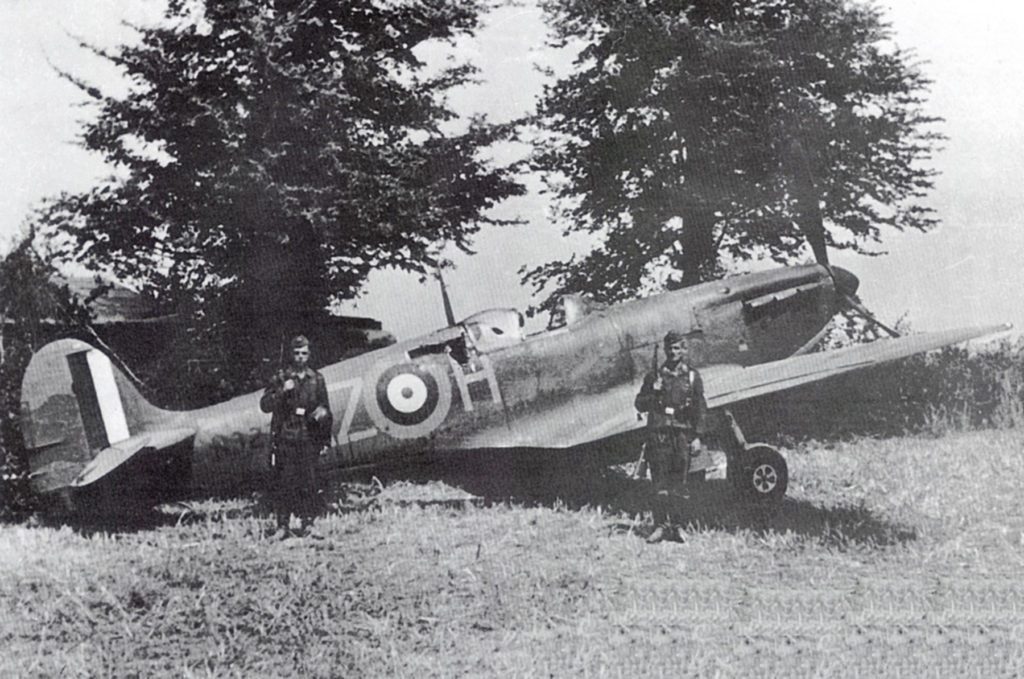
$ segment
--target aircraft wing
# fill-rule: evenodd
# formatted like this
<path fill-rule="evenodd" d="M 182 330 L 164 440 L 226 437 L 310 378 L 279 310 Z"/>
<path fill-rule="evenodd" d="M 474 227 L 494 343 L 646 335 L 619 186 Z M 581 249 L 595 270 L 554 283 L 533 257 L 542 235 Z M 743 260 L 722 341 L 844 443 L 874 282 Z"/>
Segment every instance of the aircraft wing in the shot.
<path fill-rule="evenodd" d="M 195 429 L 173 429 L 155 431 L 134 436 L 109 446 L 99 451 L 96 455 L 82 470 L 70 485 L 76 487 L 85 486 L 98 480 L 126 462 L 140 452 L 147 449 L 159 450 L 167 448 L 183 441 L 195 435 Z"/>
<path fill-rule="evenodd" d="M 745 367 L 734 365 L 716 365 L 701 368 L 708 408 L 717 408 L 747 399 L 783 390 L 934 349 L 1010 329 L 1010 324 L 957 329 L 911 335 L 890 339 L 884 339 L 831 351 L 800 355 L 772 362 Z"/>

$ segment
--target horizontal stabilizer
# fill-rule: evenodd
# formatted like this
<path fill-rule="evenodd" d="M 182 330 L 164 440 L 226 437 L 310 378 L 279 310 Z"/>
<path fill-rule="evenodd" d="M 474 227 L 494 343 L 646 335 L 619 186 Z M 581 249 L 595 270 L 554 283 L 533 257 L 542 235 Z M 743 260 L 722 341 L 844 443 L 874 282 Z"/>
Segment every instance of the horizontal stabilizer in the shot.
<path fill-rule="evenodd" d="M 751 398 L 776 392 L 923 352 L 1008 330 L 1012 327 L 1008 324 L 958 329 L 902 336 L 894 339 L 884 339 L 831 351 L 795 356 L 777 361 L 746 367 L 731 365 L 709 366 L 701 369 L 708 407 L 715 408 Z"/>
<path fill-rule="evenodd" d="M 81 487 L 95 482 L 126 462 L 138 453 L 146 449 L 161 450 L 172 446 L 188 439 L 195 435 L 195 430 L 189 429 L 173 429 L 175 430 L 156 431 L 132 437 L 101 450 L 85 467 L 70 485 L 77 487 Z"/>

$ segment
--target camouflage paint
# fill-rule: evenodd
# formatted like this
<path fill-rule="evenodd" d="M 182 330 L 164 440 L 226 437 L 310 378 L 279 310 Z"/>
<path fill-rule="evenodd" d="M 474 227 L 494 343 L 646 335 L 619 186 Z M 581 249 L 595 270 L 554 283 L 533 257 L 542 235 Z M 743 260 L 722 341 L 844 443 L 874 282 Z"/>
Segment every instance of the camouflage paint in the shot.
<path fill-rule="evenodd" d="M 730 363 L 751 365 L 791 354 L 822 329 L 840 305 L 832 278 L 822 266 L 809 265 L 735 277 L 590 312 L 571 325 L 525 337 L 516 334 L 514 310 L 491 310 L 418 339 L 394 345 L 323 368 L 334 418 L 333 447 L 321 464 L 326 474 L 358 466 L 387 463 L 440 450 L 513 447 L 569 448 L 639 427 L 631 401 L 663 335 L 670 329 L 686 333 L 692 342 L 691 358 L 695 365 Z M 130 433 L 162 428 L 193 430 L 190 489 L 195 493 L 233 492 L 260 486 L 268 468 L 270 416 L 259 411 L 259 392 L 195 411 L 178 412 L 155 409 L 115 370 L 115 375 Z M 88 443 L 67 366 L 67 355 L 92 349 L 83 343 L 64 339 L 47 346 L 33 358 L 23 384 L 24 422 L 35 489 L 45 493 L 65 486 L 98 451 Z M 850 286 L 857 285 L 853 275 L 837 269 Z"/>

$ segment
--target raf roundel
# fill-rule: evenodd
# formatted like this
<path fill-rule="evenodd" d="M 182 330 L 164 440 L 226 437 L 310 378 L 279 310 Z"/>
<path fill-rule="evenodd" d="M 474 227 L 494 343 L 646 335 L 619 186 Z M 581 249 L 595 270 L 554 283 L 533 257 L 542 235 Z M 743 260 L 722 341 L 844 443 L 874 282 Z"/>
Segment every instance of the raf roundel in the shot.
<path fill-rule="evenodd" d="M 374 381 L 376 391 L 367 401 L 368 411 L 380 429 L 397 438 L 414 438 L 427 435 L 446 419 L 451 403 L 451 390 L 447 375 L 440 367 L 434 364 L 415 365 L 408 362 L 381 368 Z"/>

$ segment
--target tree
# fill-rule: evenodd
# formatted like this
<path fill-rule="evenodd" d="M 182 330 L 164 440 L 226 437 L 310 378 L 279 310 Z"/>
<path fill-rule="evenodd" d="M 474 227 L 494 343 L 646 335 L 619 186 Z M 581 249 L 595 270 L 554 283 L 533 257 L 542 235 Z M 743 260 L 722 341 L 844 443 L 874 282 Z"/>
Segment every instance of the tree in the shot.
<path fill-rule="evenodd" d="M 558 41 L 583 40 L 573 73 L 547 88 L 536 119 L 543 132 L 532 164 L 547 177 L 569 231 L 592 232 L 601 243 L 587 257 L 548 263 L 525 274 L 538 290 L 553 282 L 556 292 L 585 291 L 609 302 L 658 287 L 657 276 L 668 272 L 667 287 L 676 288 L 720 276 L 732 264 L 759 257 L 784 262 L 799 258 L 804 239 L 799 230 L 799 177 L 810 166 L 831 246 L 864 251 L 866 243 L 880 240 L 883 227 L 926 230 L 935 223 L 932 214 L 918 201 L 931 186 L 932 171 L 924 167 L 938 139 L 921 107 L 928 82 L 906 54 L 892 43 L 888 26 L 870 3 L 844 0 L 547 0 L 544 4 Z"/>
<path fill-rule="evenodd" d="M 480 225 L 500 223 L 485 213 L 496 202 L 522 191 L 508 167 L 493 168 L 482 155 L 487 146 L 511 131 L 476 118 L 460 131 L 444 93 L 471 80 L 474 70 L 465 64 L 430 69 L 417 55 L 416 48 L 430 41 L 447 41 L 472 32 L 484 7 L 482 1 L 431 0 L 383 2 L 372 0 L 171 0 L 164 25 L 138 28 L 141 43 L 109 52 L 87 46 L 115 64 L 130 79 L 130 94 L 109 96 L 68 73 L 98 107 L 96 119 L 83 125 L 82 143 L 117 168 L 114 177 L 85 193 L 61 196 L 48 209 L 47 222 L 70 236 L 73 257 L 141 283 L 168 311 L 194 315 L 197 341 L 212 342 L 241 373 L 254 367 L 253 339 L 301 330 L 334 301 L 356 296 L 370 271 L 384 266 L 423 272 L 438 264 L 440 243 L 466 249 Z"/>

